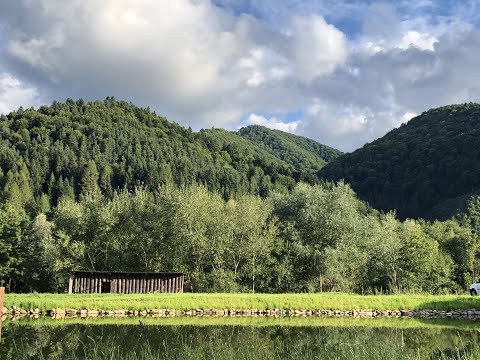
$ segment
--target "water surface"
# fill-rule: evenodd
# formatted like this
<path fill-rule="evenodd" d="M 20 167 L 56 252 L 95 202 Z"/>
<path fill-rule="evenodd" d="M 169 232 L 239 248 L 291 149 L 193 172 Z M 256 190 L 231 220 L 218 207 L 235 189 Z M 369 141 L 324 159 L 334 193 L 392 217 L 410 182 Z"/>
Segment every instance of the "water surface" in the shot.
<path fill-rule="evenodd" d="M 425 321 L 402 319 L 313 319 L 213 318 L 209 319 L 195 318 L 136 318 L 114 319 L 68 319 L 62 320 L 36 319 L 4 322 L 0 349 L 0 359 L 222 359 L 440 359 L 480 359 L 480 323 L 464 321 Z"/>

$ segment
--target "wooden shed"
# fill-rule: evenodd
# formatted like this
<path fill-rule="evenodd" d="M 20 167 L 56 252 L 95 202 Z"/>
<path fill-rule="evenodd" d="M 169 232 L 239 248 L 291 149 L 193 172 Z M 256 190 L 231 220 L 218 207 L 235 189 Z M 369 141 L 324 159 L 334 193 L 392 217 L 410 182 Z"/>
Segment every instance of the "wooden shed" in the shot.
<path fill-rule="evenodd" d="M 91 271 L 75 271 L 70 274 L 69 286 L 68 293 L 120 293 L 124 294 L 143 293 L 182 293 L 184 284 L 185 274 L 181 273 L 133 272 L 113 272 Z"/>

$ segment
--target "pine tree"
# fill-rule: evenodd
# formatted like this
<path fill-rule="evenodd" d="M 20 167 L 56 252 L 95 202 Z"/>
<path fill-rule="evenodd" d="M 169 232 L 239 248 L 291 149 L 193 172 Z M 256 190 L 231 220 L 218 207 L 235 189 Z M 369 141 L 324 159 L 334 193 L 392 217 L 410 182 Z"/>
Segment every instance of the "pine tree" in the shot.
<path fill-rule="evenodd" d="M 89 160 L 84 170 L 82 178 L 80 183 L 81 189 L 81 195 L 95 195 L 99 193 L 99 188 L 98 184 L 99 174 L 95 163 L 93 160 Z"/>

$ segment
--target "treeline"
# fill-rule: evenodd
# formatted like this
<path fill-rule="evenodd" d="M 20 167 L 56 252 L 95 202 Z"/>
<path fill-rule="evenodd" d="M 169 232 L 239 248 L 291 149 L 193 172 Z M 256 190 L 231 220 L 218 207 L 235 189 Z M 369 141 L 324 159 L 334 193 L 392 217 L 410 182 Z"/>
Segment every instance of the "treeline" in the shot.
<path fill-rule="evenodd" d="M 52 210 L 30 218 L 24 207 L 12 202 L 4 202 L 0 207 L 0 280 L 11 291 L 65 291 L 70 271 L 74 269 L 122 271 L 180 271 L 188 274 L 186 290 L 200 292 L 296 292 L 345 291 L 363 293 L 415 291 L 437 293 L 464 291 L 472 280 L 479 250 L 480 218 L 480 198 L 472 199 L 468 212 L 458 219 L 432 223 L 410 220 L 399 222 L 393 213 L 383 214 L 371 208 L 358 199 L 347 184 L 341 182 L 316 185 L 299 184 L 289 193 L 275 193 L 267 198 L 246 194 L 225 200 L 221 193 L 210 191 L 203 185 L 180 187 L 165 185 L 152 192 L 144 187 L 114 192 L 109 198 L 94 187 L 77 200 L 63 195 Z"/>
<path fill-rule="evenodd" d="M 317 171 L 328 161 L 340 155 L 338 151 L 294 135 L 289 135 L 289 143 L 296 141 L 308 147 L 304 148 L 297 144 L 290 152 L 288 159 L 281 159 L 278 155 L 282 150 L 277 139 L 283 138 L 283 133 L 257 127 L 255 131 L 270 133 L 266 143 L 223 130 L 211 129 L 197 133 L 169 121 L 146 108 L 139 108 L 132 104 L 109 97 L 104 101 L 89 102 L 68 100 L 64 103 L 55 102 L 50 106 L 43 106 L 38 109 L 19 109 L 9 114 L 0 116 L 0 195 L 4 202 L 20 198 L 21 206 L 26 205 L 30 215 L 45 212 L 48 206 L 55 206 L 62 195 L 77 199 L 81 194 L 89 191 L 92 178 L 96 178 L 102 194 L 111 198 L 116 191 L 126 189 L 132 191 L 137 185 L 153 190 L 163 185 L 182 186 L 193 184 L 202 184 L 212 191 L 221 193 L 225 199 L 244 194 L 253 194 L 265 197 L 271 192 L 288 192 L 300 181 L 314 184 L 318 182 Z"/>
<path fill-rule="evenodd" d="M 412 218 L 447 219 L 458 212 L 464 210 L 470 195 L 480 192 L 480 111 L 480 104 L 469 103 L 460 105 L 453 105 L 429 110 L 379 139 L 368 144 L 352 153 L 343 155 L 320 170 L 319 176 L 331 181 L 343 179 L 350 184 L 357 194 L 375 208 L 386 212 L 394 209 L 401 219 Z"/>

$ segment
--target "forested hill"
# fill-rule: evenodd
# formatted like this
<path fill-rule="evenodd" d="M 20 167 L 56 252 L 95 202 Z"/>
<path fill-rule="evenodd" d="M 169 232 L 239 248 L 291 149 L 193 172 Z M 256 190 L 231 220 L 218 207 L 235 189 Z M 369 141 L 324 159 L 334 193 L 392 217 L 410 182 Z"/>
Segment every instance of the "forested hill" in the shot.
<path fill-rule="evenodd" d="M 205 184 L 211 191 L 218 191 L 226 198 L 243 193 L 266 195 L 273 190 L 280 191 L 290 190 L 299 181 L 313 183 L 318 182 L 317 171 L 328 161 L 338 156 L 339 152 L 304 138 L 258 127 L 242 129 L 238 134 L 217 129 L 203 130 L 198 134 L 171 122 L 147 109 L 139 108 L 130 103 L 117 101 L 112 97 L 102 101 L 89 102 L 68 100 L 64 103 L 55 102 L 50 106 L 43 106 L 38 109 L 21 109 L 0 117 L 0 194 L 3 202 L 16 197 L 24 206 L 28 203 L 42 207 L 49 203 L 53 205 L 62 194 L 73 197 L 97 187 L 107 196 L 113 194 L 116 189 L 132 189 L 139 184 L 153 189 L 163 184 L 170 183 L 179 186 L 195 183 Z M 268 134 L 268 137 L 256 136 L 261 133 Z"/>
<path fill-rule="evenodd" d="M 447 106 L 429 110 L 397 129 L 393 130 L 383 137 L 349 154 L 345 155 L 330 163 L 320 171 L 320 176 L 330 180 L 345 179 L 362 199 L 366 200 L 374 207 L 385 211 L 395 209 L 400 218 L 448 218 L 463 208 L 470 195 L 480 191 L 480 104 L 468 104 Z"/>
<path fill-rule="evenodd" d="M 239 130 L 238 134 L 273 154 L 276 157 L 290 164 L 303 169 L 321 169 L 327 163 L 340 156 L 341 152 L 328 146 L 319 143 L 313 140 L 277 130 L 273 130 L 262 126 L 252 125 Z"/>

